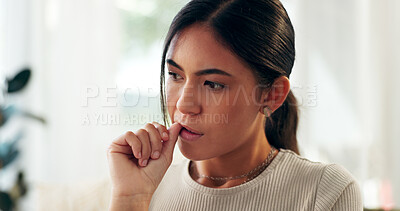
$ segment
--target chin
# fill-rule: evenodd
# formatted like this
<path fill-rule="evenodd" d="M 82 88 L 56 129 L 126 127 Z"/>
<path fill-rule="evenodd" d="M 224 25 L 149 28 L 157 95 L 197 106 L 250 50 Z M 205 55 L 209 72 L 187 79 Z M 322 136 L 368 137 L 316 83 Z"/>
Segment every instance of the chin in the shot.
<path fill-rule="evenodd" d="M 190 160 L 196 161 L 205 160 L 210 158 L 213 156 L 206 155 L 200 151 L 202 151 L 192 145 L 186 143 L 182 141 L 180 137 L 179 137 L 177 141 L 178 146 L 183 156 Z"/>

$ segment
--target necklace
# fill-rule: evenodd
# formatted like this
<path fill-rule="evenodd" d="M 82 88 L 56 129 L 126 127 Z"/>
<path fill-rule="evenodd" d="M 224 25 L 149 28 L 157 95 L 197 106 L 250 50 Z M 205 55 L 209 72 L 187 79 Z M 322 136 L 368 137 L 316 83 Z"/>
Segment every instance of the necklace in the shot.
<path fill-rule="evenodd" d="M 262 171 L 266 169 L 267 166 L 271 163 L 273 158 L 276 151 L 276 149 L 275 148 L 271 146 L 271 149 L 265 161 L 249 172 L 238 176 L 228 177 L 216 177 L 199 174 L 195 173 L 197 177 L 201 178 L 205 178 L 216 181 L 220 181 L 233 180 L 243 178 L 250 175 L 254 173 L 256 173 L 256 174 L 246 179 L 242 184 L 249 181 L 259 175 Z M 190 168 L 192 169 L 195 167 L 192 164 Z"/>

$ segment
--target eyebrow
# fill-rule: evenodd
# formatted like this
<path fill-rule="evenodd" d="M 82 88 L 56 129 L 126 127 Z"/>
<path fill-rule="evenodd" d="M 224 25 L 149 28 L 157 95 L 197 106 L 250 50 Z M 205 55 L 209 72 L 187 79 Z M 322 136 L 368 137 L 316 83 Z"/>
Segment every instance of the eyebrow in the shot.
<path fill-rule="evenodd" d="M 201 70 L 195 73 L 196 76 L 206 75 L 211 74 L 215 74 L 224 75 L 232 77 L 232 75 L 222 70 L 214 68 L 210 68 L 212 69 L 207 69 Z M 176 62 L 171 59 L 167 59 L 167 63 L 175 67 L 184 72 L 183 68 L 176 63 Z"/>

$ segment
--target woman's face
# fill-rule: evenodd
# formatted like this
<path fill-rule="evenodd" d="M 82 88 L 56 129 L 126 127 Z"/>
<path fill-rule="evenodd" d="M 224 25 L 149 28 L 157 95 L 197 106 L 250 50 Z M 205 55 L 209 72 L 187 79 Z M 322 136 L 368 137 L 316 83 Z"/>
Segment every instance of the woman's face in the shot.
<path fill-rule="evenodd" d="M 189 141 L 179 136 L 178 145 L 183 155 L 192 160 L 203 160 L 218 157 L 238 150 L 252 139 L 262 123 L 262 114 L 258 111 L 261 107 L 256 98 L 256 81 L 248 66 L 230 51 L 218 42 L 208 28 L 202 25 L 191 25 L 174 38 L 168 51 L 166 64 L 168 77 L 166 81 L 166 96 L 168 111 L 173 123 L 178 122 L 204 135 L 194 141 Z"/>

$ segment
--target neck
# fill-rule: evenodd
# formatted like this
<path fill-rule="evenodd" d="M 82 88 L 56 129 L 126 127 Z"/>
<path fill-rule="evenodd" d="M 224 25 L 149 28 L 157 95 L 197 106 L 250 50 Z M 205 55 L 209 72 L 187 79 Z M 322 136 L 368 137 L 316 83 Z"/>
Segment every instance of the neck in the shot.
<path fill-rule="evenodd" d="M 267 159 L 266 158 L 271 149 L 263 129 L 256 133 L 243 142 L 244 144 L 238 147 L 234 150 L 226 154 L 211 159 L 199 161 L 192 161 L 194 166 L 193 170 L 199 175 L 206 175 L 214 177 L 233 177 L 247 173 L 254 169 Z M 199 183 L 208 187 L 221 188 L 232 187 L 243 183 L 247 178 L 247 177 L 234 180 L 220 181 L 215 181 L 205 178 L 198 178 L 194 172 L 190 172 L 193 179 Z"/>

